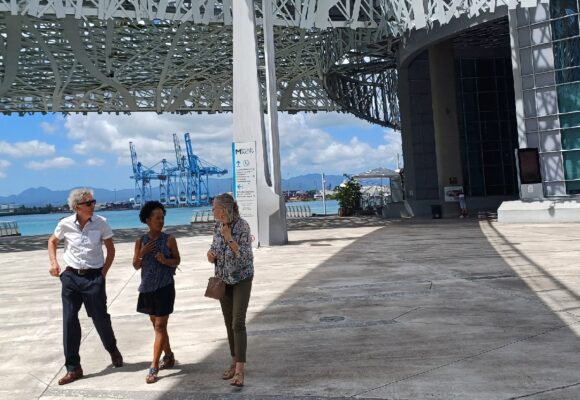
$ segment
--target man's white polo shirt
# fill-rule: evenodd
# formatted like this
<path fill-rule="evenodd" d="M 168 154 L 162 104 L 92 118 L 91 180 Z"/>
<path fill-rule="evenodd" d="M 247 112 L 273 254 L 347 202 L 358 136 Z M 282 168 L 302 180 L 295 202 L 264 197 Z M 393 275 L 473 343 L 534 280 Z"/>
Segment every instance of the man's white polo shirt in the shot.
<path fill-rule="evenodd" d="M 59 240 L 65 239 L 65 245 L 63 257 L 66 265 L 77 269 L 96 268 L 102 268 L 104 263 L 104 256 L 102 246 L 102 241 L 113 237 L 112 230 L 104 217 L 94 215 L 86 224 L 81 231 L 76 214 L 74 214 L 59 221 L 55 229 L 54 234 Z"/>

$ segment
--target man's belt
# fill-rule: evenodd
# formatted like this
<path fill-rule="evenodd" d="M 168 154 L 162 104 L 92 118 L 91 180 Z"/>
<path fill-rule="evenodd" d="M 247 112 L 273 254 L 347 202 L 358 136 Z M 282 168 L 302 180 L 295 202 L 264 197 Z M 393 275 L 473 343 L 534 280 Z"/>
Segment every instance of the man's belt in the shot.
<path fill-rule="evenodd" d="M 78 269 L 68 266 L 67 266 L 65 270 L 73 273 L 79 276 L 83 276 L 88 275 L 95 272 L 99 272 L 103 269 L 102 268 L 96 269 L 94 268 Z"/>

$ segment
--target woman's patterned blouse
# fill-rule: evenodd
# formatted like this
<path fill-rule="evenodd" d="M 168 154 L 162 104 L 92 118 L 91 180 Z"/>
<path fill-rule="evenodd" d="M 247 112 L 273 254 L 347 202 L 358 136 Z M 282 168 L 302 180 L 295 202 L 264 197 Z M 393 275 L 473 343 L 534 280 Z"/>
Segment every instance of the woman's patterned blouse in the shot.
<path fill-rule="evenodd" d="M 227 242 L 221 234 L 220 229 L 223 223 L 217 222 L 214 229 L 213 241 L 210 250 L 216 254 L 217 258 L 215 265 L 215 274 L 219 277 L 227 284 L 232 285 L 237 283 L 254 275 L 253 257 L 250 228 L 248 223 L 243 218 L 239 218 L 232 223 L 232 239 L 238 244 L 239 248 L 237 253 L 233 252 Z"/>

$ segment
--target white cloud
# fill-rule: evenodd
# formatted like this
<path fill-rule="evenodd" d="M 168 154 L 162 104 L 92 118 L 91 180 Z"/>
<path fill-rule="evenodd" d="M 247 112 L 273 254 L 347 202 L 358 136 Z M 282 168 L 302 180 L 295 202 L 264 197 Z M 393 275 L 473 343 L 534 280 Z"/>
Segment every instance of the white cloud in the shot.
<path fill-rule="evenodd" d="M 6 160 L 0 159 L 0 179 L 2 178 L 6 178 L 7 176 L 4 170 L 8 168 L 11 164 L 10 162 Z"/>
<path fill-rule="evenodd" d="M 79 154 L 94 154 L 101 152 L 116 155 L 118 165 L 131 165 L 129 142 L 133 142 L 139 160 L 149 168 L 166 158 L 171 164 L 176 164 L 176 158 L 174 150 L 173 133 L 177 134 L 180 141 L 183 155 L 187 154 L 183 134 L 189 131 L 192 142 L 192 149 L 194 153 L 207 162 L 226 168 L 231 162 L 231 149 L 232 125 L 231 114 L 211 115 L 179 115 L 147 113 L 135 113 L 128 116 L 90 114 L 86 116 L 74 115 L 67 118 L 65 123 L 69 138 L 77 142 L 72 149 Z"/>
<path fill-rule="evenodd" d="M 369 129 L 383 133 L 384 142 L 377 145 L 372 145 L 358 138 L 357 134 L 362 134 L 359 127 L 360 121 L 350 117 L 353 121 L 352 126 L 348 124 L 349 120 L 344 119 L 341 128 L 352 128 L 353 136 L 346 142 L 335 139 L 329 132 L 321 128 L 311 126 L 309 116 L 302 114 L 291 115 L 280 119 L 281 152 L 283 177 L 315 172 L 323 172 L 330 174 L 355 173 L 378 167 L 396 166 L 397 153 L 401 154 L 401 143 L 400 134 L 390 129 L 380 128 L 369 124 Z"/>
<path fill-rule="evenodd" d="M 86 160 L 86 165 L 91 166 L 100 166 L 104 165 L 105 161 L 105 160 L 98 158 L 90 158 Z"/>
<path fill-rule="evenodd" d="M 9 143 L 4 141 L 0 141 L 0 154 L 5 154 L 17 158 L 29 157 L 44 156 L 50 155 L 55 153 L 55 146 L 47 143 L 36 140 L 31 140 L 33 141 Z"/>
<path fill-rule="evenodd" d="M 75 163 L 72 159 L 65 157 L 55 157 L 57 158 L 50 159 L 40 162 L 33 161 L 26 164 L 26 168 L 34 170 L 52 169 L 59 168 L 66 168 L 71 166 Z"/>
<path fill-rule="evenodd" d="M 52 134 L 56 132 L 58 128 L 56 124 L 57 123 L 51 123 L 44 121 L 42 123 L 41 121 L 40 127 L 43 132 L 47 134 Z"/>
<path fill-rule="evenodd" d="M 176 163 L 172 133 L 177 133 L 181 143 L 183 156 L 186 152 L 183 134 L 190 131 L 193 152 L 205 161 L 223 168 L 231 169 L 232 114 L 158 115 L 154 113 L 134 113 L 130 115 L 73 115 L 66 118 L 65 123 L 69 138 L 74 141 L 73 150 L 79 154 L 89 154 L 97 158 L 100 153 L 116 157 L 118 166 L 126 166 L 129 174 L 131 162 L 128 142 L 133 142 L 139 160 L 146 166 L 161 170 L 159 163 L 164 157 L 172 164 Z M 330 174 L 355 173 L 381 166 L 395 168 L 397 153 L 401 154 L 401 140 L 399 134 L 389 129 L 381 128 L 348 114 L 334 113 L 303 113 L 292 115 L 280 113 L 279 120 L 282 172 L 284 178 L 306 173 L 323 172 Z M 335 131 L 341 131 L 342 135 L 335 135 Z"/>

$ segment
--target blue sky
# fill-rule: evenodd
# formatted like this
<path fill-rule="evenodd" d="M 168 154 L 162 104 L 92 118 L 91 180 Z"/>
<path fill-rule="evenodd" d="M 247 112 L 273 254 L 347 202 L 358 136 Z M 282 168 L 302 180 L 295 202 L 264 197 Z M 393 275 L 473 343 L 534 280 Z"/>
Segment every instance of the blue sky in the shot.
<path fill-rule="evenodd" d="M 164 158 L 175 164 L 172 134 L 177 133 L 181 140 L 184 153 L 183 133 L 190 132 L 194 152 L 201 158 L 217 166 L 231 170 L 232 114 L 213 115 L 195 114 L 182 116 L 151 113 L 135 113 L 129 116 L 101 114 L 63 116 L 59 114 L 19 116 L 0 116 L 0 196 L 17 194 L 28 188 L 43 186 L 53 190 L 67 190 L 78 185 L 109 189 L 133 188 L 129 141 L 134 142 L 140 162 L 150 167 Z M 351 174 L 382 166 L 394 169 L 397 165 L 397 154 L 401 154 L 401 140 L 398 132 L 368 123 L 348 114 L 336 113 L 303 113 L 292 115 L 280 113 L 279 119 L 281 151 L 282 177 L 287 178 L 308 173 Z"/>

